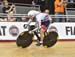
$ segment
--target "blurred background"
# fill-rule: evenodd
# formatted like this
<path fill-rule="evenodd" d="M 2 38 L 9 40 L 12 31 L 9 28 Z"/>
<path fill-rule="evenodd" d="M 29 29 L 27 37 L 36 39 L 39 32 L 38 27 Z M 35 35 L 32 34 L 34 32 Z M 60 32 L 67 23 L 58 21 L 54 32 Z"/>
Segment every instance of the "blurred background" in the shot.
<path fill-rule="evenodd" d="M 48 14 L 52 17 L 52 22 L 75 22 L 75 18 L 74 20 L 75 16 L 74 18 L 75 12 L 75 0 L 0 0 L 0 21 L 23 21 L 23 22 L 28 20 L 29 19 L 25 16 L 27 15 L 28 11 L 33 10 L 38 10 L 42 12 L 45 8 L 48 10 Z"/>

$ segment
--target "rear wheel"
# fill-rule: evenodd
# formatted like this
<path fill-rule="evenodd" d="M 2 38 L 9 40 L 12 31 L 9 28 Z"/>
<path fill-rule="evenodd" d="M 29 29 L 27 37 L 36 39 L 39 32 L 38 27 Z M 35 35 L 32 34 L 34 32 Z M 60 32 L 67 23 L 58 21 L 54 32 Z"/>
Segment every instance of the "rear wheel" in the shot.
<path fill-rule="evenodd" d="M 48 32 L 48 34 L 46 34 L 45 38 L 44 36 L 43 45 L 45 47 L 51 47 L 56 44 L 58 36 L 58 33 L 53 31 L 52 32 Z"/>

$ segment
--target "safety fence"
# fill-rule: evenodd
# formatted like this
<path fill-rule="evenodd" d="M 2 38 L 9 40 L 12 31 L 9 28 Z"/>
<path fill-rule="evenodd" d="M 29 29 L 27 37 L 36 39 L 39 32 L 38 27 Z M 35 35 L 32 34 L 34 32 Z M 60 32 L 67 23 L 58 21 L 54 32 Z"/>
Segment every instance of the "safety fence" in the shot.
<path fill-rule="evenodd" d="M 21 22 L 28 21 L 29 20 L 29 16 L 28 18 L 27 14 L 19 14 L 9 15 L 1 13 L 0 14 L 0 21 L 1 21 L 5 19 L 8 21 L 10 21 L 7 19 L 11 19 L 9 20 L 14 19 L 16 20 L 13 22 L 18 21 L 16 22 L 20 21 L 19 22 L 23 21 Z M 70 14 L 66 15 L 50 15 L 48 16 L 52 18 L 49 19 L 52 19 L 52 22 L 75 22 L 75 15 L 71 15 Z M 33 21 L 36 21 L 36 19 L 33 19 Z M 74 12 L 73 11 L 73 13 L 74 13 Z M 23 19 L 23 20 L 22 21 L 22 19 Z"/>

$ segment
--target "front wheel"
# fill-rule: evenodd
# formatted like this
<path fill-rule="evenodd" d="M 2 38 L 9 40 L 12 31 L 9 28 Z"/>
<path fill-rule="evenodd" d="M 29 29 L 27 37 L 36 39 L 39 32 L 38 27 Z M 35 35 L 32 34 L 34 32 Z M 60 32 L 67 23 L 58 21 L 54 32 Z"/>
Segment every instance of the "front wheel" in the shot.
<path fill-rule="evenodd" d="M 29 31 L 25 31 L 21 33 L 18 37 L 16 41 L 17 46 L 20 47 L 25 48 L 31 45 L 31 44 L 33 40 L 33 35 L 34 37 L 33 33 L 29 33 Z"/>

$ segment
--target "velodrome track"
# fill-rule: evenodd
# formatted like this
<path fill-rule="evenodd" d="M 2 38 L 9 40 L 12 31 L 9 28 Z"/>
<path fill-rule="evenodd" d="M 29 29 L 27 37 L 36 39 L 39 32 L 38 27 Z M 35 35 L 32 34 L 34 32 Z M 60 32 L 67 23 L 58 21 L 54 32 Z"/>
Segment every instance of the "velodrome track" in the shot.
<path fill-rule="evenodd" d="M 36 44 L 36 42 L 34 42 L 27 48 L 20 48 L 16 46 L 16 42 L 0 42 L 0 57 L 75 57 L 75 41 L 58 41 L 55 46 L 54 46 L 50 48 L 45 48 L 42 46 L 38 47 L 34 44 Z"/>

